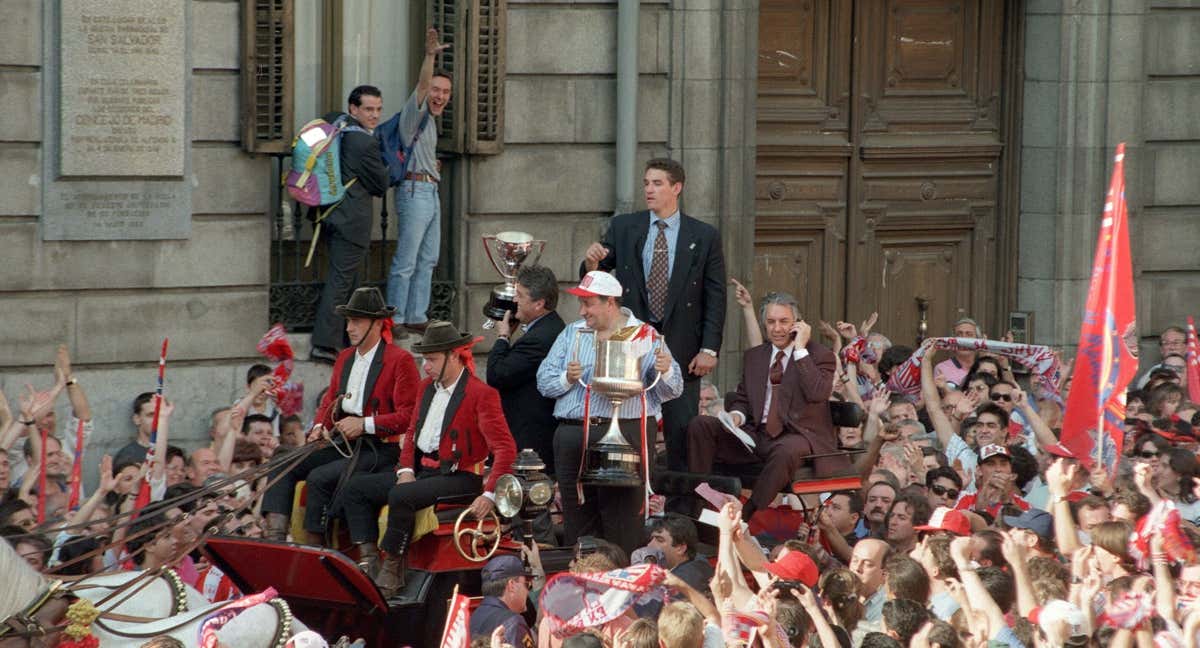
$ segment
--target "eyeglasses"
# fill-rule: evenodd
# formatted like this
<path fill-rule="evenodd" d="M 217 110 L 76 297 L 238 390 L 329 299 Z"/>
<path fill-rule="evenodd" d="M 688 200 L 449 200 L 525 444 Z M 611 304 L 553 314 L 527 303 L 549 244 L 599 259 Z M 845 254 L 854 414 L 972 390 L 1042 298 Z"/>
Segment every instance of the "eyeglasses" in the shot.
<path fill-rule="evenodd" d="M 989 396 L 991 400 L 995 401 L 999 400 L 1006 401 L 1013 401 L 1013 396 L 1011 392 L 1007 393 L 990 393 Z"/>
<path fill-rule="evenodd" d="M 957 499 L 960 492 L 958 489 L 950 488 L 946 488 L 939 485 L 935 484 L 930 486 L 930 490 L 936 495 L 940 497 L 946 497 L 950 499 Z"/>

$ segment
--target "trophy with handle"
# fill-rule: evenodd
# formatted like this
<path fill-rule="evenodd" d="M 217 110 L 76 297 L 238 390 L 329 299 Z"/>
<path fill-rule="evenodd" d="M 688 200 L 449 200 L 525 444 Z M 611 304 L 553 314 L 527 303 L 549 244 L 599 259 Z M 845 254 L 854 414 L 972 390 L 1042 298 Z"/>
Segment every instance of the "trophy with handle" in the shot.
<path fill-rule="evenodd" d="M 583 483 L 596 486 L 641 486 L 645 483 L 638 449 L 629 444 L 621 433 L 618 420 L 621 404 L 631 398 L 637 398 L 654 387 L 661 378 L 660 373 L 649 386 L 645 386 L 642 375 L 642 364 L 646 354 L 653 353 L 656 335 L 648 324 L 620 329 L 605 341 L 595 337 L 596 354 L 590 390 L 609 399 L 612 406 L 612 417 L 605 435 L 587 449 L 585 469 L 581 477 Z M 643 412 L 643 434 L 645 434 L 645 412 Z"/>
<path fill-rule="evenodd" d="M 516 278 L 519 270 L 525 263 L 536 264 L 542 253 L 546 241 L 533 239 L 532 235 L 524 232 L 506 231 L 493 235 L 484 235 L 482 238 L 487 256 L 494 268 L 504 278 L 505 284 L 494 287 L 489 300 L 482 310 L 486 318 L 483 324 L 484 329 L 494 328 L 495 322 L 503 319 L 507 311 L 515 312 L 517 308 L 516 301 Z"/>

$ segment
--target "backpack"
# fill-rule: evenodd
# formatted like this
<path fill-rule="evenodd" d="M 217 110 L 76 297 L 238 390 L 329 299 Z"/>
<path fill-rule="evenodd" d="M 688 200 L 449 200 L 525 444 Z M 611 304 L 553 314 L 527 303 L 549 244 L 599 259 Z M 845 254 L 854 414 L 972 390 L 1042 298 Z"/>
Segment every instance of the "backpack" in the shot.
<path fill-rule="evenodd" d="M 365 129 L 349 123 L 344 114 L 331 124 L 322 119 L 312 120 L 302 127 L 293 142 L 291 154 L 291 168 L 284 180 L 284 185 L 292 198 L 304 205 L 313 206 L 335 205 L 343 199 L 347 188 L 354 183 L 355 179 L 343 184 L 340 165 L 340 140 L 343 133 L 351 131 L 367 133 Z"/>
<path fill-rule="evenodd" d="M 379 139 L 381 156 L 388 168 L 389 186 L 395 186 L 404 181 L 411 159 L 411 153 L 422 133 L 431 114 L 426 112 L 423 116 L 417 128 L 416 133 L 408 145 L 404 146 L 400 133 L 400 121 L 401 113 L 398 112 L 391 118 L 379 126 L 376 130 L 376 135 Z"/>

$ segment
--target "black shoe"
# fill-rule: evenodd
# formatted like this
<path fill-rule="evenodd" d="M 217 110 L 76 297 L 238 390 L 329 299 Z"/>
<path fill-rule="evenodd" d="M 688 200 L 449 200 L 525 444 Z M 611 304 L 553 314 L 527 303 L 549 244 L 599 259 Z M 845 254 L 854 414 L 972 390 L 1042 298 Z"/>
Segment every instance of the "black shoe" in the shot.
<path fill-rule="evenodd" d="M 310 352 L 309 357 L 311 361 L 323 363 L 332 365 L 336 362 L 338 354 L 334 351 L 330 349 L 322 347 L 313 347 Z"/>
<path fill-rule="evenodd" d="M 419 334 L 423 334 L 428 327 L 428 322 L 424 322 L 420 323 L 407 323 L 402 326 L 408 330 Z"/>

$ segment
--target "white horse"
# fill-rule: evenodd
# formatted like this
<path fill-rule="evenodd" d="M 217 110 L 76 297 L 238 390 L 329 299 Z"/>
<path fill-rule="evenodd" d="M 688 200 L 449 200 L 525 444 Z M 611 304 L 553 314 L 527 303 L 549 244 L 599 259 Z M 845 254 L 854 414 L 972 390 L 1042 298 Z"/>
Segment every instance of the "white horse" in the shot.
<path fill-rule="evenodd" d="M 125 583 L 136 580 L 142 571 L 104 574 L 87 578 L 69 586 L 75 596 L 93 601 L 101 611 L 136 617 L 160 619 L 149 623 L 123 622 L 101 618 L 91 626 L 102 647 L 138 647 L 152 637 L 166 634 L 189 646 L 197 645 L 197 632 L 203 619 L 230 602 L 212 605 L 194 588 L 162 576 L 134 584 L 102 604 L 98 603 Z M 286 605 L 262 603 L 243 610 L 215 634 L 223 645 L 240 648 L 277 648 L 293 635 L 307 629 L 300 621 L 282 613 Z M 0 606 L 0 621 L 22 611 L 49 588 L 49 580 L 28 566 L 7 541 L 0 541 Z M 129 594 L 144 584 L 140 590 Z M 186 601 L 186 611 L 181 610 Z"/>

